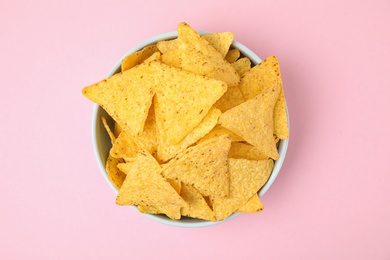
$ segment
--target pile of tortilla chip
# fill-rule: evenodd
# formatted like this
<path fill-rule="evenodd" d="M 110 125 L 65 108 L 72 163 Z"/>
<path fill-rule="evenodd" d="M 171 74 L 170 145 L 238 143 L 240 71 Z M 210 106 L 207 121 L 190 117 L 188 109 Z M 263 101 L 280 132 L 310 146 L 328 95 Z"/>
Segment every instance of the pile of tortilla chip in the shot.
<path fill-rule="evenodd" d="M 278 159 L 278 141 L 288 138 L 289 131 L 281 76 L 277 58 L 273 55 L 254 67 L 248 57 L 243 57 L 239 50 L 232 47 L 233 33 L 227 32 L 200 35 L 186 23 L 179 23 L 178 28 L 178 37 L 172 40 L 161 41 L 123 58 L 121 72 L 83 89 L 82 94 L 103 108 L 115 120 L 115 125 L 109 126 L 105 117 L 101 119 L 111 139 L 112 147 L 107 158 L 106 169 L 109 178 L 119 191 L 115 202 L 119 205 L 135 205 L 141 213 L 165 215 L 176 220 L 183 216 L 211 221 L 223 220 L 236 212 L 259 212 L 264 208 L 257 193 L 267 181 L 273 169 L 274 161 Z"/>

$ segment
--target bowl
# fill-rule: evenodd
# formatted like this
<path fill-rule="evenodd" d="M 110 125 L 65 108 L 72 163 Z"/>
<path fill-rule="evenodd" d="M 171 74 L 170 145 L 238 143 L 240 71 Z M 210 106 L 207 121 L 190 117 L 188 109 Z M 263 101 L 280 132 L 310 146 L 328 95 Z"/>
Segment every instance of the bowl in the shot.
<path fill-rule="evenodd" d="M 97 105 L 94 106 L 92 121 L 92 139 L 94 152 L 101 172 L 108 184 L 116 194 L 119 193 L 117 189 L 109 179 L 105 167 L 106 160 L 111 146 L 110 139 L 101 121 L 101 116 L 105 116 L 108 120 L 108 124 L 113 127 L 114 122 L 104 109 Z M 176 227 L 193 228 L 208 227 L 228 221 L 240 215 L 240 213 L 235 213 L 223 220 L 214 222 L 184 217 L 179 220 L 172 220 L 164 215 L 153 215 L 140 213 L 151 219 L 160 223 Z M 142 42 L 130 50 L 116 63 L 107 76 L 109 77 L 121 71 L 121 65 L 122 59 L 130 54 L 138 51 L 147 46 L 158 42 L 159 41 L 177 38 L 177 30 L 152 37 Z M 287 151 L 289 139 L 281 140 L 278 147 L 280 157 L 275 162 L 273 170 L 267 182 L 260 190 L 257 194 L 261 197 L 266 193 L 273 183 L 281 170 Z M 242 44 L 234 40 L 232 46 L 240 51 L 242 56 L 248 57 L 254 65 L 258 64 L 262 61 L 255 53 Z M 209 33 L 204 31 L 197 31 L 201 34 Z M 135 206 L 131 206 L 134 210 L 138 211 Z"/>

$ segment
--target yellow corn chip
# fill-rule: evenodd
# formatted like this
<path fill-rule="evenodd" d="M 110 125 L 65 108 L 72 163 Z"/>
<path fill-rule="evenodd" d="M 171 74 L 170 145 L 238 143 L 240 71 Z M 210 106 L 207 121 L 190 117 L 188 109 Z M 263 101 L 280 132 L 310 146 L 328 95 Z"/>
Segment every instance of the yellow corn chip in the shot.
<path fill-rule="evenodd" d="M 215 221 L 215 214 L 210 208 L 200 192 L 195 188 L 189 185 L 188 185 L 183 184 L 182 187 L 180 195 L 187 202 L 188 206 L 182 207 L 181 210 L 181 215 L 190 217 L 195 218 L 202 219 L 210 221 Z"/>
<path fill-rule="evenodd" d="M 120 171 L 126 174 L 129 172 L 132 164 L 132 162 L 124 162 L 126 163 L 121 162 L 123 163 L 118 163 L 117 166 Z M 132 157 L 133 161 L 135 160 Z"/>
<path fill-rule="evenodd" d="M 155 115 L 154 106 L 152 105 L 149 111 L 149 113 L 147 119 L 146 119 L 143 132 L 138 136 L 133 139 L 136 144 L 141 148 L 145 149 L 150 153 L 153 155 L 156 153 L 157 149 L 157 139 L 156 120 Z"/>
<path fill-rule="evenodd" d="M 180 208 L 187 205 L 184 201 L 170 184 L 165 180 L 161 174 L 161 167 L 153 157 L 145 150 L 140 150 L 136 157 L 134 162 L 131 167 L 121 188 L 118 193 L 116 201 L 117 205 L 134 205 L 153 206 L 160 212 L 165 214 L 172 219 L 180 219 Z"/>
<path fill-rule="evenodd" d="M 254 213 L 262 211 L 264 208 L 264 207 L 257 193 L 251 197 L 247 202 L 238 208 L 235 212 L 246 213 Z"/>
<path fill-rule="evenodd" d="M 237 142 L 244 141 L 244 139 L 231 131 L 229 129 L 225 128 L 218 124 L 211 130 L 211 131 L 202 138 L 197 141 L 198 144 L 210 139 L 215 138 L 215 137 L 227 134 L 228 135 L 232 138 L 232 142 Z"/>
<path fill-rule="evenodd" d="M 101 119 L 104 126 L 110 138 L 111 142 L 111 144 L 115 144 L 114 143 L 116 139 L 116 136 L 115 136 L 107 122 L 107 119 L 103 116 L 102 115 Z"/>
<path fill-rule="evenodd" d="M 228 51 L 225 57 L 225 58 L 229 63 L 233 63 L 237 61 L 240 56 L 241 55 L 239 50 L 237 49 L 232 49 L 228 50 Z"/>
<path fill-rule="evenodd" d="M 261 153 L 258 149 L 251 145 L 246 143 L 245 143 L 236 142 L 232 143 L 231 148 L 229 152 L 229 158 L 243 159 L 256 160 L 265 160 L 270 158 L 266 155 Z"/>
<path fill-rule="evenodd" d="M 220 33 L 215 33 L 203 35 L 201 37 L 206 40 L 224 57 L 226 56 L 232 43 L 234 39 L 234 36 L 232 32 L 218 32 Z"/>
<path fill-rule="evenodd" d="M 287 113 L 285 104 L 285 100 L 282 81 L 278 59 L 274 56 L 270 56 L 259 64 L 252 68 L 250 71 L 243 75 L 241 82 L 239 87 L 242 93 L 247 100 L 252 98 L 272 87 L 276 85 L 281 85 L 281 90 L 278 99 L 275 105 L 274 117 L 275 133 L 279 138 L 283 140 L 288 138 L 289 132 L 287 118 Z"/>
<path fill-rule="evenodd" d="M 162 61 L 170 65 L 204 76 L 224 81 L 229 85 L 235 85 L 239 83 L 240 79 L 239 75 L 231 65 L 230 63 L 225 60 L 221 53 L 218 52 L 208 41 L 203 38 L 193 29 L 185 23 L 181 23 L 178 27 L 178 46 L 176 50 L 165 53 L 162 56 Z"/>
<path fill-rule="evenodd" d="M 120 170 L 117 166 L 118 164 L 123 162 L 123 159 L 120 159 L 114 158 L 109 155 L 106 162 L 106 170 L 108 178 L 115 187 L 119 190 L 125 180 L 126 174 Z"/>
<path fill-rule="evenodd" d="M 241 77 L 247 72 L 251 70 L 251 62 L 249 58 L 245 57 L 239 59 L 233 63 L 231 64 Z"/>
<path fill-rule="evenodd" d="M 139 149 L 138 145 L 134 142 L 133 137 L 127 129 L 121 132 L 116 140 L 113 145 L 110 151 L 110 155 L 115 158 L 131 158 L 135 157 Z"/>
<path fill-rule="evenodd" d="M 144 61 L 157 51 L 157 45 L 153 44 L 155 45 L 151 45 L 147 46 L 141 50 L 131 54 L 126 57 L 122 60 L 121 69 L 122 72 L 131 68 L 143 62 Z"/>
<path fill-rule="evenodd" d="M 213 205 L 217 220 L 223 220 L 229 216 L 245 203 L 254 195 L 258 192 L 261 187 L 265 184 L 269 177 L 273 167 L 273 160 L 269 159 L 269 160 L 258 161 L 242 159 L 234 159 L 230 158 L 228 162 L 229 162 L 230 189 L 228 197 L 212 197 Z"/>
<path fill-rule="evenodd" d="M 209 195 L 226 197 L 228 195 L 229 187 L 228 170 L 227 157 L 231 142 L 231 137 L 228 135 L 222 135 L 201 143 L 195 146 L 190 147 L 184 152 L 178 155 L 164 166 L 162 173 L 164 177 L 179 180 L 187 185 L 191 185 L 201 192 L 202 195 L 209 196 Z"/>
<path fill-rule="evenodd" d="M 274 87 L 266 92 L 255 97 L 245 102 L 240 105 L 229 110 L 222 114 L 219 119 L 219 123 L 224 127 L 230 130 L 243 138 L 244 140 L 253 145 L 263 154 L 276 160 L 279 156 L 275 143 L 273 135 L 274 128 L 273 115 L 274 107 L 280 91 L 280 85 L 275 85 Z"/>
<path fill-rule="evenodd" d="M 151 73 L 148 70 L 149 65 L 141 64 L 125 72 L 116 74 L 104 80 L 90 86 L 84 88 L 82 92 L 87 98 L 98 104 L 105 109 L 112 118 L 123 128 L 127 128 L 133 136 L 137 136 L 143 129 L 145 121 L 147 117 L 154 93 L 153 89 L 154 85 L 154 77 L 145 76 Z"/>
<path fill-rule="evenodd" d="M 212 107 L 207 114 L 203 119 L 200 124 L 195 127 L 184 139 L 177 144 L 173 145 L 168 142 L 163 138 L 159 138 L 157 152 L 157 157 L 160 162 L 165 162 L 174 157 L 179 153 L 182 152 L 201 138 L 205 136 L 217 124 L 219 116 L 221 115 L 221 111 L 213 107 Z"/>
<path fill-rule="evenodd" d="M 215 48 L 223 57 L 225 57 L 233 41 L 234 37 L 233 33 L 229 32 L 223 32 L 221 33 L 214 33 L 203 35 L 201 37 L 209 42 L 211 46 Z M 171 40 L 161 41 L 157 43 L 157 48 L 164 54 L 171 51 L 175 51 L 178 47 L 178 39 L 173 39 L 175 40 Z"/>
<path fill-rule="evenodd" d="M 239 88 L 238 87 L 234 85 L 235 86 L 230 86 L 225 93 L 214 105 L 217 108 L 224 112 L 246 101 L 242 94 Z"/>
<path fill-rule="evenodd" d="M 202 120 L 215 102 L 226 92 L 227 88 L 226 83 L 218 80 L 210 79 L 190 72 L 184 71 L 158 62 L 154 62 L 149 64 L 155 67 L 156 75 L 160 70 L 159 77 L 155 79 L 157 84 L 156 88 L 155 109 L 157 129 L 159 136 L 171 144 L 177 144 L 197 126 Z"/>

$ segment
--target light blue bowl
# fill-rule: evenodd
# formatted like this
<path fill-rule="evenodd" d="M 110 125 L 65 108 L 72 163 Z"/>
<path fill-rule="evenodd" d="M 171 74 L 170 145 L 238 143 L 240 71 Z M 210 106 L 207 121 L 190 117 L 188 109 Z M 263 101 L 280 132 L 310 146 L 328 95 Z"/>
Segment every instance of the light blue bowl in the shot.
<path fill-rule="evenodd" d="M 101 121 L 101 116 L 105 116 L 107 119 L 109 124 L 113 127 L 114 122 L 110 116 L 99 105 L 95 105 L 92 118 L 92 135 L 93 147 L 100 170 L 107 182 L 117 195 L 118 191 L 108 177 L 105 168 L 105 163 L 111 147 L 110 139 Z M 237 217 L 241 213 L 235 213 L 222 221 L 213 222 L 191 218 L 183 217 L 179 220 L 172 220 L 164 215 L 159 215 L 143 214 L 147 217 L 160 223 L 177 227 L 194 228 L 206 227 L 222 223 Z M 114 66 L 108 75 L 108 77 L 120 72 L 122 59 L 130 54 L 138 51 L 147 46 L 158 42 L 159 41 L 173 39 L 177 37 L 177 32 L 175 31 L 158 35 L 148 39 L 139 44 L 127 52 Z M 280 141 L 278 149 L 280 157 L 279 159 L 275 161 L 273 170 L 267 182 L 261 189 L 258 194 L 261 197 L 267 192 L 278 175 L 283 163 L 287 151 L 289 139 Z M 261 62 L 261 59 L 253 52 L 245 46 L 237 41 L 233 41 L 232 47 L 240 50 L 241 54 L 249 58 L 253 64 L 257 64 Z M 205 34 L 209 32 L 199 31 L 200 34 Z M 137 211 L 139 210 L 134 206 L 130 206 Z"/>

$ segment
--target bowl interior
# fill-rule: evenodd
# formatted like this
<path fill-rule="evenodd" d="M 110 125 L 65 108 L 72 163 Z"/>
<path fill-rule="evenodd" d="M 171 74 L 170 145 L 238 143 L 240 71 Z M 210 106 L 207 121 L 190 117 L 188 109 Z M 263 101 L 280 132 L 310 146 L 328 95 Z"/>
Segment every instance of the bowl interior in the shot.
<path fill-rule="evenodd" d="M 105 116 L 111 128 L 113 129 L 114 122 L 112 118 L 108 115 L 106 111 L 98 105 L 95 105 L 92 120 L 92 130 L 93 146 L 99 167 L 105 179 L 116 194 L 119 192 L 111 182 L 108 177 L 105 169 L 105 165 L 107 157 L 111 148 L 111 142 L 101 121 L 101 116 Z M 222 221 L 213 222 L 190 218 L 183 217 L 179 220 L 172 220 L 164 215 L 159 215 L 143 214 L 147 217 L 158 222 L 168 225 L 180 227 L 194 228 L 212 226 L 229 220 L 239 215 L 239 213 L 234 213 L 229 217 Z M 169 40 L 177 37 L 177 32 L 175 31 L 155 36 L 149 39 L 136 46 L 130 50 L 117 62 L 108 75 L 108 77 L 120 72 L 122 59 L 130 54 L 140 50 L 148 45 L 156 43 L 162 40 Z M 289 139 L 280 141 L 278 149 L 280 157 L 279 159 L 275 161 L 273 170 L 266 184 L 262 187 L 258 193 L 261 198 L 264 195 L 270 187 L 276 178 L 282 166 L 287 150 Z M 232 47 L 239 49 L 242 55 L 249 58 L 252 62 L 255 65 L 261 62 L 261 59 L 249 49 L 237 41 L 233 41 Z M 208 32 L 199 31 L 200 34 L 205 34 Z M 133 209 L 137 210 L 136 206 L 132 206 Z"/>

